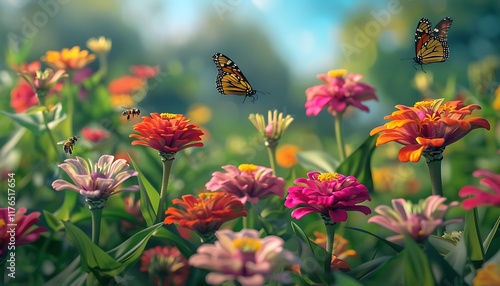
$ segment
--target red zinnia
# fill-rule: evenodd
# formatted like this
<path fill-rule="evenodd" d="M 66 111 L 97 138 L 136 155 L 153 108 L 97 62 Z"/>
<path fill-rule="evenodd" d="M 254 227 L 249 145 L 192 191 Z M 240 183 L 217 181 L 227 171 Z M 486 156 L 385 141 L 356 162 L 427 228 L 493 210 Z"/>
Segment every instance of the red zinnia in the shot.
<path fill-rule="evenodd" d="M 81 132 L 84 139 L 91 142 L 96 143 L 101 141 L 109 137 L 109 133 L 106 130 L 98 128 L 84 127 Z"/>
<path fill-rule="evenodd" d="M 18 86 L 11 90 L 11 97 L 10 106 L 18 113 L 24 112 L 24 111 L 33 106 L 38 105 L 39 101 L 34 90 L 28 82 L 21 81 Z"/>
<path fill-rule="evenodd" d="M 176 247 L 166 247 L 157 246 L 144 251 L 141 257 L 141 264 L 140 271 L 147 272 L 149 277 L 154 283 L 151 285 L 162 285 L 166 286 L 171 285 L 185 285 L 189 276 L 189 265 L 187 260 Z"/>
<path fill-rule="evenodd" d="M 130 72 L 131 70 L 132 74 L 138 77 L 148 79 L 153 78 L 159 74 L 160 70 L 159 66 L 137 65 L 139 66 L 131 66 L 130 68 Z"/>
<path fill-rule="evenodd" d="M 202 147 L 201 137 L 203 133 L 197 124 L 189 124 L 189 120 L 181 114 L 176 114 L 164 113 L 160 114 L 156 113 L 151 113 L 151 117 L 147 116 L 143 116 L 143 121 L 134 125 L 133 129 L 141 134 L 131 134 L 129 137 L 138 139 L 132 142 L 132 145 L 144 145 L 165 153 L 175 153 L 181 150 L 192 147 Z"/>
<path fill-rule="evenodd" d="M 181 226 L 190 228 L 201 234 L 204 234 L 218 230 L 222 224 L 226 222 L 242 216 L 247 216 L 247 212 L 240 200 L 228 193 L 222 192 L 208 192 L 204 193 L 200 193 L 197 198 L 192 195 L 186 195 L 182 196 L 182 200 L 176 198 L 171 202 L 179 207 L 171 207 L 164 213 L 167 215 L 164 221 L 165 224 L 171 224 L 176 222 Z"/>

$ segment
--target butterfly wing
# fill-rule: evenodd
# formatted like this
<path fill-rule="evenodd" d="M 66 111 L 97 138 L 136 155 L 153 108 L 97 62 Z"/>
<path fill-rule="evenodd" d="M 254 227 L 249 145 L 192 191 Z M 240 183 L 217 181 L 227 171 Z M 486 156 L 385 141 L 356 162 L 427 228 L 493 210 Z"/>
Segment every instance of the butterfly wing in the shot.
<path fill-rule="evenodd" d="M 231 59 L 224 55 L 220 53 L 215 53 L 213 56 L 213 60 L 218 70 L 218 74 L 216 78 L 216 87 L 218 92 L 222 94 L 230 94 L 244 96 L 253 96 L 256 92 L 252 87 L 237 65 Z"/>
<path fill-rule="evenodd" d="M 443 40 L 446 40 L 447 38 L 448 31 L 453 21 L 450 17 L 446 17 L 438 23 L 434 28 L 432 32 L 432 35 L 436 37 L 438 37 Z"/>
<path fill-rule="evenodd" d="M 446 39 L 447 33 L 452 22 L 451 18 L 447 17 L 438 23 L 434 29 L 432 30 L 431 22 L 426 18 L 422 18 L 418 23 L 415 34 L 415 51 L 416 55 L 414 59 L 416 63 L 420 65 L 446 61 L 449 56 L 449 48 Z"/>

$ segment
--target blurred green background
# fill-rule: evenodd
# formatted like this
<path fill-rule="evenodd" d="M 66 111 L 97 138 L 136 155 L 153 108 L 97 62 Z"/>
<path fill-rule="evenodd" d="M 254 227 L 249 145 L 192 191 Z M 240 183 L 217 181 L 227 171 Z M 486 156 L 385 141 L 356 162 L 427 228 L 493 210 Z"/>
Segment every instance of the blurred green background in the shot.
<path fill-rule="evenodd" d="M 9 49 L 14 51 L 30 41 L 32 45 L 27 61 L 38 60 L 48 50 L 59 50 L 77 45 L 84 48 L 88 38 L 104 36 L 112 40 L 112 49 L 108 56 L 108 72 L 104 84 L 129 73 L 129 66 L 138 64 L 159 65 L 162 72 L 151 84 L 147 96 L 138 105 L 143 114 L 154 112 L 186 113 L 198 104 L 208 107 L 210 113 L 203 125 L 210 135 L 205 148 L 180 154 L 175 163 L 171 188 L 173 194 L 190 193 L 203 187 L 213 171 L 220 170 L 221 165 L 247 163 L 268 165 L 267 153 L 248 117 L 250 113 L 266 113 L 270 109 L 277 109 L 296 118 L 279 144 L 294 144 L 305 150 L 320 150 L 336 156 L 332 116 L 325 111 L 316 117 L 306 117 L 304 108 L 306 88 L 321 83 L 315 75 L 340 68 L 365 76 L 363 80 L 377 88 L 378 102 L 367 102 L 371 112 L 349 112 L 343 122 L 345 141 L 353 150 L 366 139 L 371 129 L 384 123 L 383 117 L 393 111 L 396 104 L 412 105 L 427 96 L 464 99 L 467 104 L 476 103 L 482 105 L 484 113 L 474 115 L 487 117 L 492 125 L 492 131 L 476 130 L 465 140 L 455 143 L 446 150 L 443 171 L 445 194 L 454 200 L 460 187 L 478 182 L 470 176 L 474 169 L 489 167 L 498 170 L 498 160 L 491 160 L 499 145 L 496 127 L 498 112 L 492 109 L 495 90 L 499 84 L 500 48 L 500 1 L 490 0 L 460 1 L 396 1 L 289 1 L 279 0 L 151 1 L 1 0 L 0 5 L 0 55 L 6 55 Z M 40 139 L 27 133 L 15 152 L 15 158 L 1 151 L 1 167 L 17 170 L 20 176 L 19 204 L 34 210 L 47 209 L 54 212 L 63 197 L 51 189 L 50 184 L 58 175 L 54 169 L 40 167 L 40 158 L 30 157 L 30 149 L 45 148 L 36 143 Z M 398 144 L 392 143 L 376 149 L 373 164 L 376 190 L 379 195 L 369 206 L 387 203 L 394 197 L 418 198 L 428 196 L 430 191 L 425 162 L 403 164 L 397 161 Z M 446 62 L 424 66 L 425 73 L 412 67 L 415 28 L 420 18 L 428 17 L 434 25 L 447 15 L 454 19 L 448 35 L 451 56 Z M 256 90 L 264 92 L 253 105 L 248 99 L 243 105 L 241 97 L 220 95 L 215 88 L 216 69 L 211 58 L 214 52 L 224 53 L 236 62 Z M 154 151 L 137 146 L 131 151 L 127 133 L 132 129 L 127 125 L 119 130 L 123 137 L 110 142 L 127 152 L 135 152 L 146 175 L 158 187 L 160 180 L 160 163 Z M 18 80 L 4 60 L 0 60 L 0 107 L 11 113 L 9 91 Z M 0 121 L 0 142 L 3 146 L 17 129 L 10 119 Z M 83 116 L 75 125 L 83 127 L 103 119 Z M 354 214 L 352 221 L 367 221 L 364 216 Z M 290 172 L 282 168 L 277 174 L 286 178 Z M 98 67 L 97 61 L 89 65 L 96 71 Z M 95 154 L 102 155 L 101 151 L 89 147 Z M 109 150 L 109 144 L 100 150 Z"/>

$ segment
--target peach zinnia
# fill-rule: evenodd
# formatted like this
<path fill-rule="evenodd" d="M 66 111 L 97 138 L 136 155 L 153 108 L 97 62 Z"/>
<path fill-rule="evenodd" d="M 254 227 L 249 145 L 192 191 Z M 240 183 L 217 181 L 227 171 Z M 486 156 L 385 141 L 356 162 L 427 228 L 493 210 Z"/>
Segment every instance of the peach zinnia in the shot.
<path fill-rule="evenodd" d="M 439 99 L 432 101 L 424 101 L 418 102 L 412 107 L 401 105 L 396 106 L 398 110 L 384 118 L 391 121 L 382 126 L 374 128 L 370 133 L 372 136 L 378 133 L 384 133 L 378 137 L 376 144 L 378 146 L 389 142 L 394 141 L 405 146 L 399 152 L 399 160 L 402 162 L 417 162 L 423 153 L 431 154 L 434 152 L 441 153 L 445 147 L 461 139 L 471 131 L 478 128 L 490 129 L 490 124 L 486 119 L 478 117 L 463 119 L 477 109 L 482 109 L 479 105 L 473 104 L 465 106 L 461 100 L 447 102 L 443 104 L 443 99 Z"/>
<path fill-rule="evenodd" d="M 128 137 L 138 139 L 132 142 L 132 145 L 142 145 L 150 147 L 157 150 L 161 153 L 176 153 L 181 150 L 192 147 L 202 147 L 201 137 L 203 133 L 198 125 L 189 123 L 190 120 L 185 117 L 181 114 L 161 113 L 151 113 L 151 116 L 143 116 L 143 121 L 134 125 L 133 129 L 141 134 L 132 134 Z"/>

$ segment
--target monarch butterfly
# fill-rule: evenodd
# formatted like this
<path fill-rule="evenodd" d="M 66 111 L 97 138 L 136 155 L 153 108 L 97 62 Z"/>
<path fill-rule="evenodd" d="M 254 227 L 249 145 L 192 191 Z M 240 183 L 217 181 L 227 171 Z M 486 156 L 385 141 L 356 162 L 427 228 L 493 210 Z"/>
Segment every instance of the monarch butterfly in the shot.
<path fill-rule="evenodd" d="M 244 102 L 247 97 L 251 97 L 253 103 L 257 98 L 256 93 L 258 92 L 252 88 L 252 87 L 237 65 L 228 57 L 221 53 L 215 53 L 212 58 L 218 70 L 218 74 L 216 78 L 216 87 L 217 91 L 221 94 L 231 94 L 235 95 L 244 96 Z"/>
<path fill-rule="evenodd" d="M 447 41 L 447 34 L 453 20 L 449 17 L 446 17 L 438 23 L 433 29 L 430 21 L 426 18 L 422 18 L 417 25 L 415 35 L 415 51 L 416 55 L 414 58 L 415 63 L 420 65 L 446 61 L 449 56 L 449 49 Z"/>

